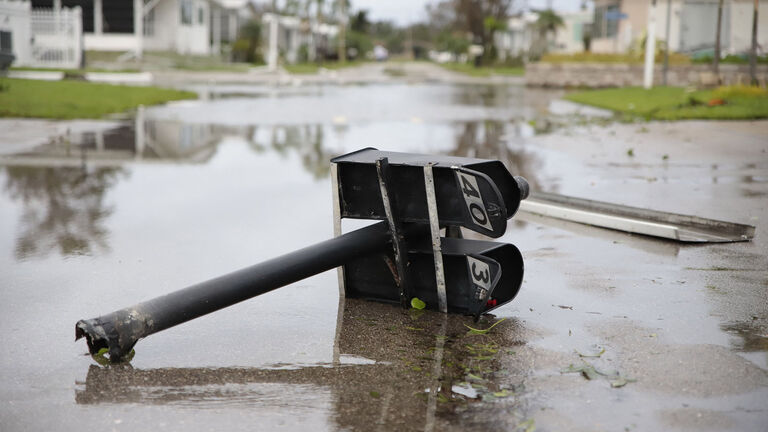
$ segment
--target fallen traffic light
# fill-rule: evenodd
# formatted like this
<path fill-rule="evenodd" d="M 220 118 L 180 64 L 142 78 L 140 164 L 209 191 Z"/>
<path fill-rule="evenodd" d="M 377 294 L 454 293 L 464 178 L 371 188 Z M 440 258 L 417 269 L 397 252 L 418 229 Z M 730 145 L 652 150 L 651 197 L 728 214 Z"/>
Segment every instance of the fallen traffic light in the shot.
<path fill-rule="evenodd" d="M 327 270 L 341 266 L 340 283 L 346 296 L 409 305 L 415 297 L 431 309 L 478 316 L 512 300 L 519 290 L 523 275 L 523 257 L 514 245 L 461 238 L 461 227 L 492 237 L 504 235 L 507 220 L 513 216 L 528 193 L 528 184 L 522 177 L 513 177 L 499 161 L 453 157 L 384 152 L 368 148 L 333 159 L 331 173 L 334 200 L 335 238 L 139 304 L 92 319 L 77 321 L 76 340 L 85 336 L 91 355 L 107 350 L 111 362 L 123 361 L 139 339 L 168 328 Z M 380 220 L 368 227 L 341 234 L 342 218 Z"/>

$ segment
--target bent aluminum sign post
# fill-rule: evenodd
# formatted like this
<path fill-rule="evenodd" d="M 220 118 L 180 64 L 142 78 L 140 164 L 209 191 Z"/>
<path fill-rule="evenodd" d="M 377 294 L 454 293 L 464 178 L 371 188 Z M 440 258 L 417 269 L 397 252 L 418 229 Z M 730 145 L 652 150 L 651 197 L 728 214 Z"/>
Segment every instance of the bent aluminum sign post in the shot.
<path fill-rule="evenodd" d="M 407 308 L 415 297 L 426 303 L 427 308 L 477 317 L 512 300 L 519 291 L 523 276 L 522 254 L 514 245 L 461 238 L 461 227 L 495 238 L 505 234 L 507 221 L 518 211 L 521 201 L 528 196 L 528 183 L 521 177 L 513 177 L 500 161 L 384 152 L 369 148 L 332 159 L 331 170 L 336 238 L 96 318 L 77 321 L 75 339 L 85 338 L 91 355 L 107 349 L 110 362 L 125 361 L 137 341 L 152 334 L 333 268 L 340 267 L 340 285 L 343 295 L 383 302 L 400 303 Z M 381 221 L 345 234 L 341 233 L 341 218 L 367 219 Z"/>

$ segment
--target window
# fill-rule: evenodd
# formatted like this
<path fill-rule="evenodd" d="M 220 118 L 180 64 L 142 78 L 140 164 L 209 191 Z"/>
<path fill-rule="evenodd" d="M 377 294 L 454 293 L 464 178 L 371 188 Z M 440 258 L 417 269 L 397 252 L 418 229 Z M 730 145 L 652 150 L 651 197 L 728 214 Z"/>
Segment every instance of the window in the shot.
<path fill-rule="evenodd" d="M 204 23 L 204 11 L 203 7 L 200 7 L 198 10 L 198 24 L 203 25 Z"/>
<path fill-rule="evenodd" d="M 593 36 L 596 38 L 612 38 L 616 36 L 618 32 L 618 25 L 619 21 L 616 16 L 620 13 L 620 7 L 618 3 L 596 6 L 595 5 L 594 14 Z"/>
<path fill-rule="evenodd" d="M 193 5 L 191 0 L 181 0 L 180 7 L 180 19 L 182 25 L 193 25 Z"/>
<path fill-rule="evenodd" d="M 7 31 L 0 31 L 0 52 L 8 53 L 12 53 L 12 36 L 11 32 Z"/>

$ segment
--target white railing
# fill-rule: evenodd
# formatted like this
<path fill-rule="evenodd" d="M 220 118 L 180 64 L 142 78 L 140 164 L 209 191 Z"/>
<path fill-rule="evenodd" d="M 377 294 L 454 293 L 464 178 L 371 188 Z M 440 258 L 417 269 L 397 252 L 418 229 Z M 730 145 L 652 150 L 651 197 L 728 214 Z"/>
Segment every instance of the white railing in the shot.
<path fill-rule="evenodd" d="M 80 67 L 82 58 L 82 15 L 80 7 L 64 8 L 59 10 L 47 9 L 33 9 L 31 13 L 32 48 L 32 66 L 39 67 L 64 68 L 71 69 Z"/>

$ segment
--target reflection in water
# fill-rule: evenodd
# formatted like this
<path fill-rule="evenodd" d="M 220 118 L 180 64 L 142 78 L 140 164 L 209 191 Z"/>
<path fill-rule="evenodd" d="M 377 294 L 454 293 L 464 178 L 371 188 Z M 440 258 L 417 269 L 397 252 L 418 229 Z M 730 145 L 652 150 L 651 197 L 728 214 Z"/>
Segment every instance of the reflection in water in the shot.
<path fill-rule="evenodd" d="M 0 156 L 0 165 L 6 173 L 5 187 L 8 197 L 21 203 L 23 207 L 20 218 L 20 233 L 16 239 L 15 255 L 18 260 L 45 256 L 57 249 L 62 256 L 77 255 L 88 255 L 109 250 L 106 221 L 115 209 L 105 204 L 107 192 L 122 178 L 127 177 L 129 171 L 125 166 L 129 163 L 183 163 L 194 164 L 207 163 L 216 153 L 218 145 L 225 136 L 236 136 L 251 139 L 251 147 L 259 153 L 266 147 L 255 141 L 256 131 L 254 127 L 236 127 L 149 120 L 144 118 L 141 110 L 133 123 L 109 130 L 62 136 L 29 151 Z M 328 175 L 330 154 L 323 147 L 324 134 L 322 125 L 273 128 L 268 147 L 284 155 L 294 152 L 298 153 L 306 170 L 318 180 Z"/>
<path fill-rule="evenodd" d="M 20 232 L 16 240 L 15 255 L 17 259 L 26 259 L 32 257 L 44 257 L 56 250 L 63 256 L 74 255 L 89 255 L 98 250 L 108 250 L 106 239 L 107 231 L 103 224 L 114 209 L 105 204 L 105 195 L 107 190 L 112 187 L 125 172 L 119 168 L 97 168 L 89 171 L 81 168 L 69 167 L 39 167 L 11 166 L 6 168 L 5 190 L 10 197 L 24 203 L 20 219 Z"/>
<path fill-rule="evenodd" d="M 347 430 L 438 430 L 453 419 L 455 412 L 474 402 L 472 392 L 479 398 L 512 397 L 514 389 L 500 389 L 495 379 L 497 374 L 507 373 L 504 382 L 511 382 L 508 372 L 500 371 L 500 357 L 508 352 L 505 348 L 521 344 L 523 328 L 516 320 L 503 321 L 486 335 L 468 335 L 465 324 L 474 325 L 470 318 L 425 311 L 405 310 L 395 306 L 349 299 L 343 302 L 343 312 L 340 316 L 337 346 L 341 354 L 334 363 L 300 368 L 175 368 L 140 370 L 128 366 L 103 368 L 90 366 L 84 386 L 76 390 L 75 400 L 79 404 L 124 403 L 193 405 L 197 408 L 246 403 L 255 408 L 273 407 L 295 409 L 297 401 L 294 395 L 302 393 L 299 404 L 307 409 L 323 405 L 329 397 L 326 390 L 330 390 L 331 412 L 337 428 Z M 349 356 L 374 360 L 350 365 L 339 360 Z M 477 326 L 488 327 L 490 322 L 480 322 Z"/>
<path fill-rule="evenodd" d="M 768 332 L 766 332 L 757 325 L 749 322 L 731 322 L 733 323 L 722 324 L 721 329 L 740 338 L 734 341 L 733 348 L 739 351 L 748 352 L 768 352 Z"/>
<path fill-rule="evenodd" d="M 580 241 L 579 238 L 601 239 L 615 243 L 622 243 L 628 247 L 646 252 L 652 254 L 672 258 L 676 257 L 680 254 L 681 247 L 680 243 L 675 241 L 640 235 L 633 235 L 631 241 L 627 241 L 627 236 L 625 232 L 620 231 L 596 227 L 570 221 L 548 217 L 527 212 L 521 212 L 515 217 L 520 220 L 534 223 L 538 226 L 547 226 L 571 232 L 575 234 L 573 241 Z"/>
<path fill-rule="evenodd" d="M 336 155 L 326 151 L 323 146 L 324 142 L 324 130 L 322 125 L 318 124 L 314 125 L 288 126 L 277 126 L 272 128 L 271 139 L 271 148 L 278 152 L 280 155 L 284 156 L 291 152 L 296 152 L 300 156 L 303 165 L 306 170 L 313 175 L 315 179 L 322 179 L 328 176 L 330 168 L 330 159 Z"/>
<path fill-rule="evenodd" d="M 482 106 L 491 108 L 500 107 L 508 108 L 513 107 L 517 115 L 523 118 L 551 117 L 550 104 L 557 100 L 566 92 L 557 90 L 528 88 L 523 86 L 475 85 L 467 86 L 456 86 L 454 91 L 450 93 L 449 103 L 461 105 Z"/>
<path fill-rule="evenodd" d="M 4 166 L 7 176 L 5 188 L 11 198 L 22 202 L 24 207 L 20 221 L 21 229 L 16 246 L 16 259 L 47 255 L 52 250 L 58 250 L 63 256 L 89 254 L 108 250 L 106 221 L 114 209 L 104 204 L 107 191 L 129 172 L 124 166 L 129 163 L 178 163 L 203 164 L 211 160 L 223 138 L 233 136 L 244 138 L 255 152 L 274 151 L 283 156 L 297 155 L 308 173 L 318 180 L 329 176 L 329 159 L 336 155 L 327 148 L 337 148 L 347 130 L 336 126 L 319 124 L 275 126 L 261 132 L 254 126 L 226 126 L 195 124 L 147 119 L 141 110 L 134 122 L 111 130 L 62 137 L 30 151 L 0 156 L 0 166 Z M 537 172 L 541 164 L 535 153 L 519 148 L 511 151 L 506 141 L 520 136 L 521 130 L 515 124 L 496 121 L 484 121 L 435 126 L 458 128 L 453 155 L 502 160 L 513 173 L 526 177 L 535 191 L 539 186 Z M 486 97 L 501 97 L 490 91 Z M 484 97 L 484 92 L 469 94 Z"/>
<path fill-rule="evenodd" d="M 512 124 L 491 120 L 480 122 L 467 122 L 462 124 L 456 138 L 456 146 L 450 155 L 488 159 L 499 159 L 515 175 L 520 175 L 526 178 L 531 186 L 531 190 L 540 190 L 538 175 L 542 162 L 535 153 L 520 149 L 511 150 L 508 146 L 507 139 L 520 136 L 520 130 Z"/>

